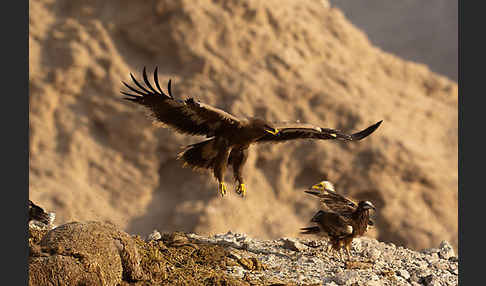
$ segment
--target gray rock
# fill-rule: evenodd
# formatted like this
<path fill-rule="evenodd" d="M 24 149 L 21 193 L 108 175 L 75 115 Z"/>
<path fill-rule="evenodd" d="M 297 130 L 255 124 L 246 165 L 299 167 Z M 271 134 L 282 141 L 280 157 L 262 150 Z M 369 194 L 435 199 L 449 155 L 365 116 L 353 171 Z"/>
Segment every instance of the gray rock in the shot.
<path fill-rule="evenodd" d="M 352 263 L 345 263 L 337 257 L 325 252 L 326 244 L 319 240 L 292 238 L 283 238 L 276 240 L 262 240 L 250 238 L 243 234 L 231 233 L 208 237 L 193 235 L 189 236 L 197 241 L 222 245 L 230 252 L 230 257 L 237 259 L 254 257 L 265 266 L 257 271 L 248 271 L 234 266 L 228 270 L 228 274 L 235 277 L 248 276 L 250 280 L 260 281 L 264 284 L 269 281 L 279 281 L 283 284 L 300 285 L 304 284 L 335 285 L 366 285 L 370 286 L 391 285 L 458 285 L 457 263 L 453 258 L 447 259 L 439 259 L 439 248 L 419 252 L 386 243 L 379 242 L 374 239 L 363 237 L 353 242 Z M 320 248 L 310 247 L 306 245 L 314 245 Z"/>
<path fill-rule="evenodd" d="M 348 285 L 357 282 L 359 278 L 359 275 L 357 271 L 353 270 L 345 270 L 335 275 L 333 279 L 338 285 Z"/>
<path fill-rule="evenodd" d="M 455 253 L 453 248 L 449 243 L 449 242 L 444 240 L 444 241 L 441 242 L 439 246 L 439 254 L 440 258 L 444 259 L 448 259 L 455 256 Z"/>
<path fill-rule="evenodd" d="M 428 256 L 427 254 L 425 258 L 426 260 L 429 264 L 433 264 L 437 262 L 440 258 L 439 259 L 439 254 L 437 253 L 430 253 Z"/>
<path fill-rule="evenodd" d="M 281 241 L 283 241 L 283 247 L 294 251 L 298 251 L 299 252 L 307 249 L 308 247 L 305 245 L 299 242 L 297 239 L 293 238 L 282 238 Z"/>
<path fill-rule="evenodd" d="M 434 274 L 430 274 L 422 279 L 422 283 L 427 286 L 439 286 L 442 284 L 439 281 L 439 280 Z"/>
<path fill-rule="evenodd" d="M 427 249 L 423 249 L 421 252 L 425 254 L 430 254 L 428 255 L 435 253 L 437 253 L 441 250 L 438 248 L 429 248 Z"/>
<path fill-rule="evenodd" d="M 160 232 L 159 232 L 155 229 L 154 228 L 153 232 L 148 235 L 147 240 L 148 241 L 154 240 L 158 240 L 161 239 L 161 235 Z"/>
<path fill-rule="evenodd" d="M 370 280 L 365 283 L 365 286 L 382 286 L 386 284 L 381 280 Z"/>
<path fill-rule="evenodd" d="M 399 270 L 395 273 L 398 273 L 396 274 L 402 277 L 406 280 L 410 279 L 411 276 L 410 275 L 408 271 L 404 269 L 401 269 Z"/>
<path fill-rule="evenodd" d="M 368 249 L 365 251 L 365 255 L 371 259 L 374 260 L 378 259 L 381 255 L 381 252 L 378 250 L 374 248 L 370 248 L 372 249 Z"/>
<path fill-rule="evenodd" d="M 450 264 L 449 271 L 452 273 L 456 275 L 458 275 L 459 274 L 458 269 L 458 265 L 456 264 L 452 264 L 451 266 Z"/>

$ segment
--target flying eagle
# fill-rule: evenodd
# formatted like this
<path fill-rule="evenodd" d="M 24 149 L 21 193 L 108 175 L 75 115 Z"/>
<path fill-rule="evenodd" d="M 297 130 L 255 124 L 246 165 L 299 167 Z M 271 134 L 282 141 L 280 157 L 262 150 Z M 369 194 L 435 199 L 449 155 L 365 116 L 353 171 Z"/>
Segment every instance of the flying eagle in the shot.
<path fill-rule="evenodd" d="M 237 184 L 235 192 L 243 196 L 247 193 L 242 172 L 243 167 L 247 159 L 249 146 L 254 143 L 271 142 L 275 143 L 298 139 L 332 139 L 346 141 L 356 141 L 364 138 L 376 130 L 382 121 L 375 124 L 359 132 L 350 135 L 334 129 L 316 127 L 308 124 L 297 123 L 291 124 L 274 124 L 258 118 L 239 118 L 222 110 L 189 98 L 182 100 L 173 97 L 171 89 L 171 79 L 168 83 L 168 94 L 164 93 L 160 87 L 156 67 L 154 73 L 155 89 L 149 81 L 144 67 L 142 76 L 145 86 L 138 82 L 134 76 L 130 73 L 131 78 L 136 87 L 121 81 L 132 92 L 120 92 L 128 97 L 123 98 L 142 105 L 150 110 L 155 119 L 183 134 L 206 136 L 207 140 L 187 146 L 177 157 L 184 162 L 184 166 L 189 166 L 195 169 L 212 169 L 219 185 L 218 189 L 222 196 L 228 192 L 223 178 L 227 165 L 232 165 L 234 178 Z"/>
<path fill-rule="evenodd" d="M 50 215 L 42 209 L 42 208 L 35 204 L 30 200 L 29 201 L 28 205 L 29 209 L 29 222 L 33 220 L 41 222 L 47 225 L 49 225 L 51 221 Z"/>
<path fill-rule="evenodd" d="M 369 218 L 369 209 L 376 210 L 374 205 L 368 201 L 361 201 L 357 204 L 351 200 L 335 192 L 333 185 L 327 181 L 323 181 L 310 188 L 311 189 L 305 192 L 314 195 L 320 198 L 321 208 L 310 220 L 317 225 L 300 229 L 302 234 L 319 234 L 328 237 L 330 241 L 327 251 L 334 250 L 338 251 L 342 260 L 342 248 L 345 247 L 349 259 L 351 258 L 350 249 L 352 241 L 355 237 L 363 235 L 366 231 L 368 227 L 372 222 Z"/>

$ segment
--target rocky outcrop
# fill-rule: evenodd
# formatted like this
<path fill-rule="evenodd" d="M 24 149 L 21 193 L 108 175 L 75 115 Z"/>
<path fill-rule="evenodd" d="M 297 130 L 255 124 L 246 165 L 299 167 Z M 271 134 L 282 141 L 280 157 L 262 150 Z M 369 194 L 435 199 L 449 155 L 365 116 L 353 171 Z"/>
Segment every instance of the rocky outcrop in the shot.
<path fill-rule="evenodd" d="M 245 285 L 458 285 L 458 259 L 449 243 L 444 240 L 439 247 L 418 252 L 389 243 L 385 243 L 369 238 L 358 238 L 353 241 L 351 250 L 352 260 L 341 260 L 338 256 L 326 252 L 327 240 L 302 239 L 286 237 L 275 240 L 265 240 L 255 239 L 245 234 L 230 232 L 209 237 L 190 233 L 161 233 L 154 231 L 155 236 L 144 241 L 137 235 L 130 236 L 109 224 L 94 222 L 75 222 L 59 226 L 49 231 L 31 229 L 29 264 L 29 285 L 132 285 Z"/>

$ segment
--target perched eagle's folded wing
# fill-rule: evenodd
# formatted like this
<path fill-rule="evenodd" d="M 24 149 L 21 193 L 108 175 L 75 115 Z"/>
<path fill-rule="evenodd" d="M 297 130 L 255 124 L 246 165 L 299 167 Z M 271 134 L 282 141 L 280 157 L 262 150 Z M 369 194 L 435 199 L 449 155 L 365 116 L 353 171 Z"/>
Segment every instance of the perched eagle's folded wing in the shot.
<path fill-rule="evenodd" d="M 335 192 L 328 190 L 321 190 L 311 189 L 304 192 L 311 194 L 320 198 L 320 206 L 322 210 L 335 213 L 347 218 L 351 218 L 352 214 L 357 208 L 357 203 L 352 200 L 345 197 Z M 370 218 L 367 225 L 374 226 L 374 221 Z"/>
<path fill-rule="evenodd" d="M 351 234 L 353 230 L 352 225 L 349 218 L 347 218 L 336 213 L 331 212 L 327 212 L 320 210 L 312 217 L 311 222 L 317 223 L 320 227 L 322 231 L 333 237 L 341 237 L 346 236 Z"/>
<path fill-rule="evenodd" d="M 271 135 L 267 135 L 259 139 L 257 142 L 271 142 L 273 143 L 284 142 L 288 140 L 303 139 L 319 139 L 323 140 L 328 139 L 334 139 L 348 141 L 355 141 L 363 139 L 375 131 L 383 121 L 380 121 L 359 132 L 350 135 L 338 130 L 327 128 L 322 128 L 308 124 L 299 123 L 287 124 L 282 124 L 280 127 L 277 123 L 275 126 L 280 132 L 277 136 Z"/>
<path fill-rule="evenodd" d="M 304 192 L 317 196 L 320 200 L 321 208 L 327 211 L 336 213 L 345 216 L 349 216 L 357 209 L 357 204 L 353 201 L 335 192 L 328 190 L 317 190 L 311 189 L 313 190 L 307 190 Z"/>
<path fill-rule="evenodd" d="M 173 128 L 181 133 L 196 135 L 205 135 L 210 138 L 221 129 L 226 128 L 235 128 L 240 124 L 239 120 L 234 116 L 221 110 L 202 103 L 197 102 L 190 98 L 183 100 L 175 99 L 172 94 L 171 89 L 171 82 L 169 79 L 168 88 L 168 95 L 163 92 L 160 87 L 156 67 L 154 73 L 154 80 L 156 89 L 152 86 L 148 80 L 145 67 L 143 68 L 143 79 L 145 83 L 145 87 L 136 80 L 134 76 L 130 74 L 132 81 L 138 88 L 131 86 L 124 82 L 121 82 L 133 93 L 121 91 L 121 93 L 127 96 L 125 99 L 145 106 L 150 110 L 157 120 L 168 126 Z"/>

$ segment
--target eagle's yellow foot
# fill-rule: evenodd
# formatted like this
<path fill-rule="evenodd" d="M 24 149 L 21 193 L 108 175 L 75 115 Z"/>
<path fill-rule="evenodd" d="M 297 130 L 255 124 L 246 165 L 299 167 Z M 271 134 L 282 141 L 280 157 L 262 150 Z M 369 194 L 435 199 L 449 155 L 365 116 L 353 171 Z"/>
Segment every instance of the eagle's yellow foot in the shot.
<path fill-rule="evenodd" d="M 235 191 L 237 191 L 235 192 L 243 197 L 246 195 L 246 188 L 245 184 L 242 183 L 238 185 Z"/>
<path fill-rule="evenodd" d="M 224 182 L 220 182 L 219 184 L 219 188 L 218 189 L 221 195 L 222 196 L 226 195 L 227 191 L 227 188 L 225 183 Z"/>

